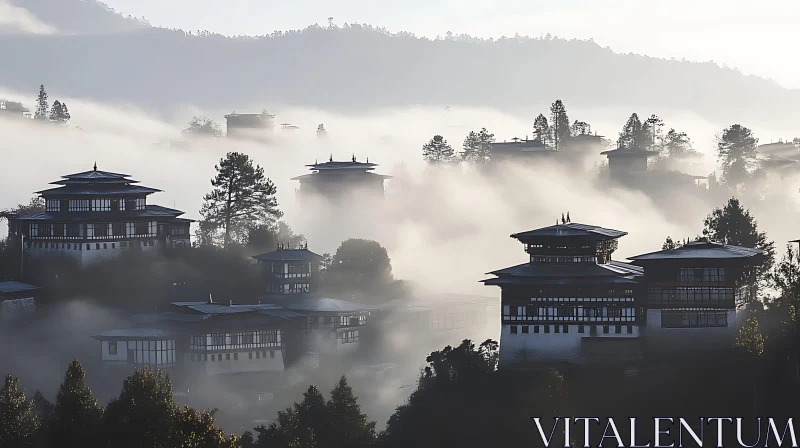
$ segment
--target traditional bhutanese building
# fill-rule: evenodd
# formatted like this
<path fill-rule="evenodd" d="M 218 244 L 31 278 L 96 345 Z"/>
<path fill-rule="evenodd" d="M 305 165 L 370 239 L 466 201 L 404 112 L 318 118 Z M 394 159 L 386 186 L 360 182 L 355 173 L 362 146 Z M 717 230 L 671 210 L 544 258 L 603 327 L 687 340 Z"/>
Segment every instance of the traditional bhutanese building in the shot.
<path fill-rule="evenodd" d="M 253 257 L 262 267 L 262 271 L 266 286 L 265 291 L 267 295 L 281 296 L 287 295 L 310 294 L 319 271 L 319 266 L 322 256 L 308 250 L 307 244 L 296 248 L 291 248 L 285 245 L 279 245 L 275 251 L 262 254 Z"/>
<path fill-rule="evenodd" d="M 657 155 L 657 152 L 641 150 L 621 148 L 601 152 L 601 155 L 606 155 L 608 159 L 609 172 L 612 179 L 618 180 L 647 171 L 648 165 L 648 158 Z"/>
<path fill-rule="evenodd" d="M 558 151 L 547 147 L 544 143 L 537 139 L 532 140 L 524 139 L 526 140 L 515 139 L 510 142 L 497 142 L 491 143 L 491 161 L 495 163 L 508 161 L 513 162 L 530 161 L 539 160 L 543 157 L 549 158 L 557 155 Z"/>
<path fill-rule="evenodd" d="M 51 183 L 59 186 L 37 192 L 45 202 L 45 210 L 28 214 L 9 217 L 9 234 L 17 245 L 22 243 L 26 254 L 32 258 L 48 255 L 63 255 L 71 257 L 84 266 L 95 262 L 112 258 L 128 250 L 157 251 L 190 244 L 190 225 L 192 220 L 178 217 L 184 212 L 148 203 L 148 196 L 161 190 L 140 185 L 127 174 L 98 171 L 96 165 L 93 170 L 64 176 L 59 180 Z"/>
<path fill-rule="evenodd" d="M 569 222 L 511 235 L 523 244 L 529 260 L 522 264 L 491 272 L 496 278 L 483 280 L 484 284 L 501 287 L 502 321 L 500 347 L 500 366 L 511 366 L 532 362 L 580 362 L 590 359 L 618 359 L 629 360 L 641 356 L 640 337 L 641 305 L 637 300 L 638 279 L 642 274 L 642 267 L 612 260 L 611 256 L 618 246 L 618 239 L 628 233 L 596 226 Z"/>
<path fill-rule="evenodd" d="M 647 353 L 674 351 L 677 347 L 682 351 L 723 349 L 732 347 L 745 314 L 743 305 L 754 299 L 756 286 L 756 269 L 764 260 L 763 250 L 716 243 L 701 239 L 671 250 L 666 250 L 630 257 L 633 263 L 644 268 L 644 276 L 641 280 L 646 287 Z"/>
<path fill-rule="evenodd" d="M 371 172 L 379 165 L 368 162 L 358 162 L 354 155 L 351 161 L 333 161 L 332 156 L 328 162 L 307 165 L 312 173 L 292 178 L 300 182 L 300 186 L 297 192 L 299 200 L 315 196 L 333 200 L 341 198 L 349 194 L 359 194 L 361 198 L 372 197 L 384 197 L 384 181 L 392 177 Z"/>
<path fill-rule="evenodd" d="M 262 111 L 262 113 L 256 113 L 240 114 L 234 113 L 225 115 L 227 131 L 226 137 L 239 138 L 254 138 L 263 137 L 271 134 L 274 129 L 274 121 L 275 115 Z"/>

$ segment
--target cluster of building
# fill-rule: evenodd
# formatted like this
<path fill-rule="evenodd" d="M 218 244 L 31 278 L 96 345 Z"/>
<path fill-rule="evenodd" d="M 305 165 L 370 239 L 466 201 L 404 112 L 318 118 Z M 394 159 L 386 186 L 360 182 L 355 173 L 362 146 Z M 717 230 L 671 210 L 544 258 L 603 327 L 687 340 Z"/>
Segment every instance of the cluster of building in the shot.
<path fill-rule="evenodd" d="M 753 299 L 756 269 L 764 260 L 762 250 L 721 244 L 705 240 L 693 241 L 678 248 L 631 257 L 629 262 L 614 261 L 611 257 L 626 232 L 589 225 L 567 222 L 511 235 L 522 243 L 530 259 L 526 263 L 492 272 L 494 278 L 483 280 L 484 284 L 501 287 L 502 325 L 500 348 L 501 367 L 531 363 L 616 361 L 631 362 L 656 354 L 662 359 L 664 355 L 702 350 L 707 351 L 732 347 L 743 316 L 742 305 Z"/>

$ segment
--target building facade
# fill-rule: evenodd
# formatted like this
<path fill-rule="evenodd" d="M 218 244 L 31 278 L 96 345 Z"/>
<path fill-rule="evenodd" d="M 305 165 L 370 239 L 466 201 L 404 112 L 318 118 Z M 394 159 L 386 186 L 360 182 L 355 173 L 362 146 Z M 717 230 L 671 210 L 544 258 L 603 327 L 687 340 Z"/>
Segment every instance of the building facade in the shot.
<path fill-rule="evenodd" d="M 601 155 L 606 155 L 608 159 L 609 174 L 612 180 L 624 180 L 632 176 L 646 172 L 648 168 L 648 158 L 658 154 L 653 151 L 637 150 L 621 148 L 615 149 L 601 152 Z"/>
<path fill-rule="evenodd" d="M 379 165 L 373 163 L 356 161 L 355 155 L 352 160 L 347 162 L 333 161 L 332 156 L 328 162 L 307 165 L 312 173 L 296 177 L 292 179 L 300 182 L 300 186 L 297 191 L 300 201 L 316 196 L 330 200 L 336 200 L 351 194 L 358 194 L 361 198 L 384 197 L 384 181 L 392 177 L 371 172 Z"/>
<path fill-rule="evenodd" d="M 45 202 L 45 210 L 22 215 L 9 217 L 9 234 L 14 244 L 21 244 L 26 255 L 34 259 L 49 255 L 68 256 L 84 266 L 113 258 L 128 250 L 139 250 L 147 252 L 169 249 L 190 244 L 190 226 L 192 220 L 178 217 L 184 212 L 148 203 L 148 196 L 160 190 L 139 185 L 127 175 L 96 170 L 96 164 L 93 170 L 64 176 L 61 180 L 52 183 L 60 186 L 37 192 Z"/>
<path fill-rule="evenodd" d="M 492 272 L 497 277 L 483 280 L 484 284 L 501 287 L 502 319 L 500 354 L 501 365 L 523 364 L 530 361 L 579 362 L 584 359 L 613 357 L 634 358 L 640 356 L 641 316 L 641 304 L 637 299 L 638 278 L 643 274 L 640 267 L 612 260 L 611 256 L 625 232 L 576 223 L 566 223 L 510 235 L 522 243 L 529 257 L 529 262 Z"/>
<path fill-rule="evenodd" d="M 234 113 L 225 115 L 227 131 L 227 137 L 238 138 L 256 138 L 270 135 L 274 129 L 274 121 L 275 115 L 262 111 L 262 113 L 256 113 L 240 114 Z"/>
<path fill-rule="evenodd" d="M 484 284 L 501 287 L 502 323 L 500 346 L 500 365 L 508 367 L 530 363 L 636 362 L 653 355 L 676 354 L 733 347 L 743 316 L 742 309 L 755 295 L 755 274 L 757 266 L 763 261 L 763 253 L 759 250 L 698 240 L 673 250 L 667 250 L 631 257 L 631 263 L 612 261 L 611 256 L 625 232 L 575 223 L 566 223 L 511 235 L 525 245 L 530 262 L 493 272 L 495 278 L 483 280 Z"/>

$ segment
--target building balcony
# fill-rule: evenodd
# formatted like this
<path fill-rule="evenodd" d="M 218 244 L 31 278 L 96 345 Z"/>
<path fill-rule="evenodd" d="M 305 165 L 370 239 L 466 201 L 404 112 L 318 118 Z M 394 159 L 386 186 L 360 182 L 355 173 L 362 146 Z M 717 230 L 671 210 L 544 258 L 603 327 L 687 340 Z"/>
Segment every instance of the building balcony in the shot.
<path fill-rule="evenodd" d="M 107 241 L 117 241 L 143 239 L 154 239 L 163 238 L 165 235 L 153 234 L 147 234 L 145 235 L 131 235 L 119 236 L 115 235 L 107 236 L 42 236 L 25 236 L 25 241 Z M 188 239 L 190 236 L 181 237 L 173 236 L 174 239 Z"/>

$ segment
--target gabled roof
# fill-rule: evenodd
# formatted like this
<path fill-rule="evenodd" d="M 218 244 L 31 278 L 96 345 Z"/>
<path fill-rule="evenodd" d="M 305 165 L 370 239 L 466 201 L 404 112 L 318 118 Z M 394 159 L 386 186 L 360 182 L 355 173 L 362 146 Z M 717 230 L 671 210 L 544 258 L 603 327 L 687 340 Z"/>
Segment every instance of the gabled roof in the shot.
<path fill-rule="evenodd" d="M 129 329 L 116 329 L 107 331 L 93 335 L 91 337 L 98 340 L 109 340 L 119 339 L 123 340 L 127 338 L 140 339 L 167 339 L 173 337 L 173 333 L 167 330 L 152 328 L 133 328 Z"/>
<path fill-rule="evenodd" d="M 133 185 L 114 183 L 82 183 L 78 184 L 70 184 L 62 186 L 39 191 L 36 192 L 37 194 L 48 195 L 129 195 L 133 194 L 142 195 L 147 195 L 163 191 L 161 190 L 137 185 Z"/>
<path fill-rule="evenodd" d="M 99 171 L 95 169 L 93 170 L 61 176 L 64 178 L 71 180 L 92 179 L 90 180 L 113 179 L 123 179 L 131 176 L 127 174 L 116 173 L 103 171 Z"/>
<path fill-rule="evenodd" d="M 156 205 L 146 205 L 145 210 L 122 211 L 116 212 L 53 212 L 39 211 L 14 218 L 21 221 L 55 221 L 59 222 L 82 221 L 101 221 L 116 220 L 124 218 L 162 218 L 183 219 L 176 217 L 183 214 L 182 211 Z"/>
<path fill-rule="evenodd" d="M 644 261 L 674 259 L 747 259 L 758 256 L 763 255 L 763 251 L 759 249 L 723 244 L 709 241 L 701 240 L 690 242 L 676 249 L 664 250 L 631 257 L 627 258 L 635 262 Z"/>
<path fill-rule="evenodd" d="M 379 308 L 359 303 L 336 299 L 328 298 L 309 298 L 283 297 L 277 298 L 273 296 L 268 296 L 261 299 L 271 301 L 276 306 L 285 310 L 304 312 L 355 312 L 379 310 Z M 253 307 L 246 305 L 242 305 L 242 307 Z"/>
<path fill-rule="evenodd" d="M 548 284 L 579 284 L 636 283 L 636 277 L 643 275 L 643 268 L 629 263 L 612 261 L 606 264 L 585 263 L 551 264 L 536 264 L 526 263 L 488 273 L 499 277 L 482 280 L 485 285 L 525 284 L 535 285 Z"/>
<path fill-rule="evenodd" d="M 655 151 L 640 150 L 623 148 L 618 148 L 616 149 L 604 151 L 600 153 L 601 155 L 612 156 L 637 156 L 648 157 L 655 156 L 659 153 Z"/>
<path fill-rule="evenodd" d="M 0 293 L 9 293 L 26 291 L 30 291 L 35 290 L 40 288 L 34 285 L 29 284 L 15 281 L 5 281 L 0 283 Z"/>
<path fill-rule="evenodd" d="M 596 226 L 577 223 L 566 223 L 545 227 L 538 229 L 512 234 L 511 237 L 516 239 L 532 237 L 559 237 L 582 236 L 599 236 L 611 238 L 618 238 L 627 235 L 627 232 L 604 228 Z"/>
<path fill-rule="evenodd" d="M 280 248 L 276 250 L 251 257 L 260 261 L 314 261 L 322 259 L 322 256 L 311 251 L 306 248 L 299 249 Z"/>

